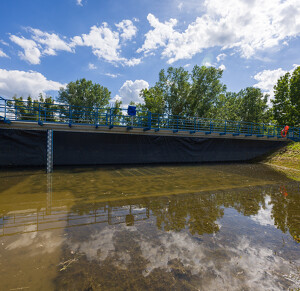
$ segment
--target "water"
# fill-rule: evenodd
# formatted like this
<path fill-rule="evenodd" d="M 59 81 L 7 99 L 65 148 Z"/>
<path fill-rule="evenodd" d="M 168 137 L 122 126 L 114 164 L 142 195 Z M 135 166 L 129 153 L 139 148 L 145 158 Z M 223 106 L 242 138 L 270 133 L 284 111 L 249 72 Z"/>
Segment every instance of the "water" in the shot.
<path fill-rule="evenodd" d="M 300 188 L 298 183 L 264 165 L 215 165 L 163 166 L 67 168 L 56 169 L 52 175 L 46 175 L 42 170 L 0 171 L 0 290 L 290 290 L 300 288 Z"/>

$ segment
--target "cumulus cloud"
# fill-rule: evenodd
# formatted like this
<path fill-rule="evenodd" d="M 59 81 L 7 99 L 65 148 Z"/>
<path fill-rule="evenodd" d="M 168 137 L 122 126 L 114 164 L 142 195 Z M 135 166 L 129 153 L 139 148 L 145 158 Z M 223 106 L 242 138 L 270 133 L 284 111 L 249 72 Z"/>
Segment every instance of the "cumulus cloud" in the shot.
<path fill-rule="evenodd" d="M 63 51 L 72 52 L 72 50 L 71 46 L 57 35 L 58 34 L 44 32 L 38 29 L 30 28 L 29 29 L 29 30 L 32 34 L 32 38 L 38 43 L 42 45 L 44 45 L 43 54 L 52 55 L 56 55 L 56 51 L 62 50 Z"/>
<path fill-rule="evenodd" d="M 17 95 L 26 97 L 30 94 L 33 98 L 38 96 L 39 93 L 45 94 L 48 91 L 54 91 L 59 90 L 60 87 L 64 87 L 66 85 L 54 81 L 48 80 L 45 76 L 38 72 L 30 71 L 28 72 L 16 70 L 10 70 L 0 69 L 0 95 L 7 97 L 11 97 L 16 94 Z"/>
<path fill-rule="evenodd" d="M 84 0 L 76 0 L 76 4 L 79 6 L 83 6 L 82 1 Z"/>
<path fill-rule="evenodd" d="M 56 55 L 56 51 L 63 51 L 72 52 L 71 45 L 66 42 L 57 35 L 58 34 L 44 32 L 38 29 L 30 28 L 26 29 L 31 33 L 31 39 L 28 39 L 14 35 L 10 35 L 10 40 L 18 45 L 23 48 L 24 52 L 19 52 L 20 58 L 32 64 L 40 64 L 40 58 L 44 55 Z"/>
<path fill-rule="evenodd" d="M 182 10 L 183 4 L 184 3 L 180 2 L 177 7 L 178 7 L 179 10 Z"/>
<path fill-rule="evenodd" d="M 119 95 L 116 95 L 112 101 L 119 100 L 121 100 L 126 107 L 131 101 L 132 101 L 136 103 L 143 103 L 143 99 L 139 96 L 141 90 L 147 88 L 149 88 L 149 84 L 147 81 L 143 80 L 139 80 L 131 81 L 133 80 L 128 80 L 126 81 L 125 81 L 121 88 L 119 90 Z"/>
<path fill-rule="evenodd" d="M 264 70 L 256 74 L 253 78 L 257 81 L 258 81 L 254 86 L 254 87 L 259 88 L 263 91 L 270 95 L 272 98 L 274 95 L 273 89 L 275 84 L 276 86 L 277 81 L 280 77 L 284 75 L 288 72 L 292 73 L 296 67 L 300 66 L 295 64 L 294 64 L 292 69 L 289 71 L 284 70 L 280 68 L 273 70 Z"/>
<path fill-rule="evenodd" d="M 116 78 L 120 75 L 118 74 L 117 74 L 105 73 L 106 76 L 113 78 Z"/>
<path fill-rule="evenodd" d="M 300 2 L 296 0 L 288 0 L 284 1 L 278 0 L 260 0 L 252 1 L 230 0 L 225 2 L 221 0 L 208 0 L 204 2 L 204 13 L 188 26 L 185 31 L 174 30 L 178 20 L 172 19 L 165 22 L 160 22 L 153 14 L 148 14 L 147 18 L 153 29 L 146 33 L 144 43 L 138 51 L 147 54 L 160 47 L 163 49 L 162 53 L 162 57 L 167 58 L 170 64 L 181 59 L 190 59 L 196 54 L 201 52 L 205 49 L 213 47 L 220 47 L 223 49 L 236 49 L 245 58 L 253 57 L 258 51 L 264 50 L 275 47 L 283 42 L 288 42 L 290 38 L 300 35 L 300 18 L 296 16 L 300 14 Z"/>
<path fill-rule="evenodd" d="M 168 42 L 175 38 L 175 35 L 179 36 L 179 33 L 176 33 L 173 28 L 177 23 L 177 19 L 170 19 L 170 20 L 163 23 L 159 22 L 159 21 L 153 14 L 149 13 L 147 17 L 148 20 L 150 24 L 154 29 L 147 32 L 145 41 L 142 47 L 137 50 L 137 52 L 143 52 L 147 55 L 148 54 L 153 50 L 157 49 L 159 47 L 165 47 L 166 50 L 167 48 Z"/>
<path fill-rule="evenodd" d="M 141 58 L 126 58 L 121 56 L 121 49 L 125 42 L 130 40 L 137 34 L 137 29 L 131 20 L 126 20 L 126 19 L 116 24 L 117 30 L 112 30 L 105 22 L 98 26 L 95 25 L 91 27 L 89 33 L 75 36 L 69 40 L 65 37 L 60 37 L 58 34 L 45 32 L 35 28 L 26 28 L 26 31 L 30 33 L 30 37 L 26 38 L 14 35 L 10 35 L 10 40 L 20 46 L 24 51 L 20 51 L 19 55 L 21 59 L 25 60 L 31 64 L 40 64 L 42 56 L 49 55 L 53 56 L 57 55 L 57 51 L 75 52 L 75 48 L 78 46 L 82 46 L 91 47 L 93 54 L 97 57 L 115 65 L 134 66 L 141 62 Z M 121 39 L 123 43 L 119 43 Z"/>
<path fill-rule="evenodd" d="M 129 40 L 133 38 L 136 35 L 137 31 L 137 27 L 134 25 L 133 24 L 131 20 L 122 20 L 120 23 L 116 24 L 115 24 L 119 31 L 121 32 L 120 37 L 124 39 L 125 40 Z"/>
<path fill-rule="evenodd" d="M 19 51 L 18 55 L 19 53 L 20 58 L 32 64 L 39 64 L 40 62 L 41 53 L 37 43 L 34 41 L 23 37 L 19 37 L 14 35 L 10 35 L 10 40 L 18 45 L 22 48 L 23 48 L 24 52 Z"/>
<path fill-rule="evenodd" d="M 224 71 L 226 70 L 226 66 L 223 64 L 221 64 L 218 68 Z"/>
<path fill-rule="evenodd" d="M 224 53 L 219 54 L 216 58 L 217 60 L 217 62 L 218 62 L 225 59 L 227 55 Z"/>
<path fill-rule="evenodd" d="M 268 226 L 266 225 L 273 226 L 274 226 L 274 220 L 272 216 L 272 210 L 271 197 L 267 195 L 265 198 L 265 208 L 261 207 L 257 214 L 255 215 L 250 216 L 251 219 L 257 223 L 258 223 L 263 226 Z"/>
<path fill-rule="evenodd" d="M 92 63 L 89 63 L 88 66 L 89 70 L 93 70 L 97 69 L 97 66 Z"/>
<path fill-rule="evenodd" d="M 109 28 L 107 23 L 102 23 L 102 26 L 92 26 L 89 33 L 78 36 L 73 37 L 72 42 L 73 42 L 72 46 L 84 46 L 91 47 L 94 55 L 101 59 L 113 64 L 120 64 L 129 66 L 133 66 L 140 63 L 140 59 L 132 58 L 134 59 L 126 59 L 120 55 L 121 51 L 120 38 L 119 32 L 114 31 Z M 120 35 L 124 34 L 123 37 L 125 39 L 131 35 L 132 38 L 132 31 L 124 24 L 125 19 L 119 23 L 121 28 L 120 29 L 124 32 Z M 123 23 L 122 26 L 120 23 Z"/>
<path fill-rule="evenodd" d="M 4 57 L 9 58 L 9 56 L 0 49 L 0 57 Z"/>

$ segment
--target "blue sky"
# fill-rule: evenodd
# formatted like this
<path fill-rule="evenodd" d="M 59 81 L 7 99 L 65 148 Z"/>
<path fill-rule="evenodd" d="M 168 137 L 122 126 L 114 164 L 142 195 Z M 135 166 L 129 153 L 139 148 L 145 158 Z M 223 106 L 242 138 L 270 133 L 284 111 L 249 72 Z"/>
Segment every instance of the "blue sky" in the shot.
<path fill-rule="evenodd" d="M 126 106 L 131 100 L 140 101 L 138 96 L 141 89 L 153 85 L 157 81 L 159 70 L 163 68 L 184 66 L 189 71 L 195 65 L 215 66 L 224 70 L 222 80 L 230 91 L 238 91 L 248 86 L 255 86 L 272 95 L 272 88 L 279 76 L 300 64 L 300 0 L 224 0 L 157 1 L 133 0 L 129 1 L 63 0 L 15 0 L 0 2 L 0 96 L 11 97 L 15 94 L 26 96 L 30 94 L 34 97 L 41 93 L 56 96 L 59 88 L 69 82 L 84 77 L 109 88 L 112 93 L 112 98 L 120 98 Z"/>

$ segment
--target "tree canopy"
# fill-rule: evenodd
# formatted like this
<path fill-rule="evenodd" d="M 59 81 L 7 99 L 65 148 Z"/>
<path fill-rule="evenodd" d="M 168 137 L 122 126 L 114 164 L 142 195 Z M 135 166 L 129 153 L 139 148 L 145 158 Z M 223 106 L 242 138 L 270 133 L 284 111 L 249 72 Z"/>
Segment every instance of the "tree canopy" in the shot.
<path fill-rule="evenodd" d="M 277 83 L 274 87 L 274 99 L 268 102 L 270 96 L 263 93 L 260 88 L 248 87 L 237 92 L 230 92 L 221 81 L 223 70 L 215 68 L 195 65 L 190 73 L 182 67 L 177 68 L 171 67 L 166 70 L 162 69 L 158 75 L 158 80 L 153 87 L 141 90 L 140 95 L 144 102 L 136 104 L 130 103 L 145 111 L 150 111 L 158 114 L 187 116 L 205 118 L 262 123 L 274 122 L 279 125 L 300 126 L 300 65 L 291 73 L 287 73 L 278 79 Z M 83 113 L 76 113 L 73 118 L 89 120 L 94 118 L 95 108 L 107 108 L 111 97 L 111 92 L 105 87 L 83 78 L 74 82 L 70 82 L 66 87 L 59 90 L 57 101 L 73 106 L 88 107 Z M 14 96 L 18 110 L 18 114 L 24 117 L 37 114 L 37 101 L 28 96 L 27 103 L 22 103 L 23 98 Z M 46 107 L 55 108 L 54 99 L 49 96 L 44 99 L 40 93 L 39 101 L 47 103 L 39 106 L 50 114 L 54 114 Z M 121 114 L 122 101 L 115 101 L 113 112 L 116 116 Z"/>
<path fill-rule="evenodd" d="M 75 106 L 82 106 L 95 108 L 96 107 L 106 107 L 109 103 L 111 96 L 111 92 L 105 87 L 101 86 L 101 85 L 85 79 L 84 78 L 67 84 L 66 88 L 62 88 L 59 90 L 59 94 L 57 99 L 59 102 Z"/>
<path fill-rule="evenodd" d="M 294 70 L 292 74 L 288 73 L 281 77 L 279 79 L 274 87 L 274 93 L 275 97 L 272 101 L 273 105 L 274 119 L 280 124 L 287 124 L 295 126 L 300 126 L 300 66 Z"/>

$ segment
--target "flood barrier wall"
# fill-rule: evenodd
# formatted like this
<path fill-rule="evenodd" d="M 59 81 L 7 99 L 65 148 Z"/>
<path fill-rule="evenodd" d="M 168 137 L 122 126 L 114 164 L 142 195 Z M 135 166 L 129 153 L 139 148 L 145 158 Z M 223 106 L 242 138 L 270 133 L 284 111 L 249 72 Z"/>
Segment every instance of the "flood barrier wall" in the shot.
<path fill-rule="evenodd" d="M 145 135 L 102 133 L 73 132 L 69 131 L 53 131 L 53 140 L 54 165 L 88 165 L 121 164 L 162 163 L 168 163 L 237 162 L 248 161 L 259 158 L 266 155 L 287 144 L 286 141 L 253 140 L 230 138 L 210 138 L 188 137 L 165 136 Z M 0 129 L 0 166 L 46 166 L 47 145 L 47 135 L 46 131 L 30 130 Z"/>

